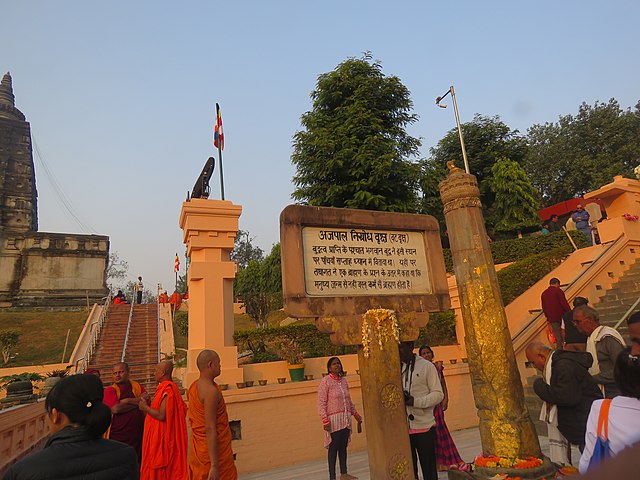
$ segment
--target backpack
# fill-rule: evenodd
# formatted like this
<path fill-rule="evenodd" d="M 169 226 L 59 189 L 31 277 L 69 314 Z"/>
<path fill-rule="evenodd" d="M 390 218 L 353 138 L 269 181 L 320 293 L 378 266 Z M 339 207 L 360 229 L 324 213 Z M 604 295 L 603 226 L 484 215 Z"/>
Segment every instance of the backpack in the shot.
<path fill-rule="evenodd" d="M 601 407 L 598 420 L 597 437 L 593 452 L 589 462 L 588 470 L 612 457 L 610 452 L 608 435 L 608 414 L 611 403 L 611 399 L 605 399 L 602 404 Z"/>

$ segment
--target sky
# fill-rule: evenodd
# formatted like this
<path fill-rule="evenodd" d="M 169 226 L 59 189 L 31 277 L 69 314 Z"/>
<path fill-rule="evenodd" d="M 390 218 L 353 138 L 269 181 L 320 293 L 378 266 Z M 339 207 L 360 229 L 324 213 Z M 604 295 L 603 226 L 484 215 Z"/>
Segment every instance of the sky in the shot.
<path fill-rule="evenodd" d="M 211 141 L 217 101 L 221 107 L 225 136 L 223 159 L 225 199 L 243 207 L 240 225 L 267 254 L 279 238 L 279 214 L 292 200 L 294 168 L 290 161 L 293 134 L 300 129 L 300 116 L 311 108 L 310 95 L 320 74 L 331 71 L 344 60 L 370 51 L 387 75 L 397 75 L 410 91 L 418 121 L 407 130 L 422 140 L 422 158 L 455 124 L 453 108 L 438 109 L 433 100 L 454 85 L 461 122 L 471 121 L 476 113 L 499 117 L 510 127 L 524 133 L 534 124 L 557 121 L 560 115 L 576 114 L 580 104 L 617 99 L 623 108 L 632 107 L 640 100 L 639 2 L 579 0 L 525 2 L 503 1 L 323 1 L 121 1 L 108 2 L 23 0 L 3 3 L 0 36 L 0 74 L 11 71 L 16 104 L 31 124 L 38 194 L 39 231 L 108 234 L 111 250 L 129 263 L 129 279 L 143 275 L 146 287 L 174 288 L 174 254 L 179 253 L 183 275 L 185 250 L 178 221 L 182 204 L 209 156 L 217 156 Z M 221 199 L 218 167 L 211 182 L 212 199 Z"/>

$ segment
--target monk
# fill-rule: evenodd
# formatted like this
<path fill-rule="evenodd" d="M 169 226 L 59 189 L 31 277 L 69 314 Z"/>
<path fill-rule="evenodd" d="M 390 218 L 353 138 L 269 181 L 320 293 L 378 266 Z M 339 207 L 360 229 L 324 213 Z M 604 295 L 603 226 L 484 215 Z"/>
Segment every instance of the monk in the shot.
<path fill-rule="evenodd" d="M 213 380 L 220 375 L 220 359 L 217 353 L 211 350 L 203 350 L 198 356 L 196 361 L 200 374 L 198 380 L 192 383 L 188 391 L 188 410 L 191 429 L 191 436 L 188 469 L 188 480 L 237 480 L 238 476 L 234 462 L 231 444 L 232 437 L 225 403 L 220 388 Z"/>
<path fill-rule="evenodd" d="M 159 363 L 155 368 L 155 379 L 159 384 L 151 403 L 148 396 L 143 396 L 138 408 L 146 414 L 142 447 L 142 460 L 140 476 L 141 480 L 187 480 L 187 438 L 186 419 L 187 407 L 180 394 L 178 387 L 172 380 L 173 365 L 171 361 L 166 360 Z"/>
<path fill-rule="evenodd" d="M 112 409 L 112 420 L 111 425 L 104 437 L 125 443 L 133 447 L 137 454 L 140 463 L 142 452 L 142 442 L 144 423 L 144 413 L 139 410 L 140 397 L 147 392 L 138 382 L 129 380 L 129 365 L 124 362 L 118 362 L 113 367 L 114 383 L 105 389 L 103 402 Z"/>

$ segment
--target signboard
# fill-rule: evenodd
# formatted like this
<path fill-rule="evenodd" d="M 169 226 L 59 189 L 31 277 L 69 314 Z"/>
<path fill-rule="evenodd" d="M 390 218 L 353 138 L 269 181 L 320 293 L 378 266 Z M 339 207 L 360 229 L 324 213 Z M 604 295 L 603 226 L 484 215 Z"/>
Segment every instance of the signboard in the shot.
<path fill-rule="evenodd" d="M 319 317 L 360 315 L 372 308 L 389 308 L 401 314 L 443 311 L 450 308 L 447 280 L 437 221 L 433 217 L 425 215 L 291 205 L 283 210 L 280 220 L 284 307 L 287 314 L 293 317 Z"/>
<path fill-rule="evenodd" d="M 313 296 L 391 295 L 431 293 L 424 238 L 422 232 L 355 229 L 324 228 L 318 227 L 302 227 L 302 241 L 306 294 Z"/>

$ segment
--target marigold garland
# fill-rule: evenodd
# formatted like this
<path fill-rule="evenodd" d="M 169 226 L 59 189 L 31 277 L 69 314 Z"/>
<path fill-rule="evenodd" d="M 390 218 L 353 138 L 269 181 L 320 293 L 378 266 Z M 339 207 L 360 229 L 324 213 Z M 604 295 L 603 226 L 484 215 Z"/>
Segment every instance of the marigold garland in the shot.
<path fill-rule="evenodd" d="M 365 358 L 369 358 L 372 338 L 374 327 L 380 349 L 384 349 L 384 343 L 392 338 L 398 343 L 399 341 L 399 328 L 397 319 L 393 310 L 379 308 L 381 309 L 370 309 L 363 315 L 363 319 L 361 333 L 362 338 L 363 354 Z M 374 319 L 376 323 L 370 322 L 370 319 Z"/>
<path fill-rule="evenodd" d="M 495 468 L 499 467 L 508 468 L 524 469 L 540 467 L 544 462 L 538 458 L 530 456 L 524 459 L 520 458 L 509 458 L 494 456 L 479 456 L 474 459 L 474 464 L 480 467 Z"/>

